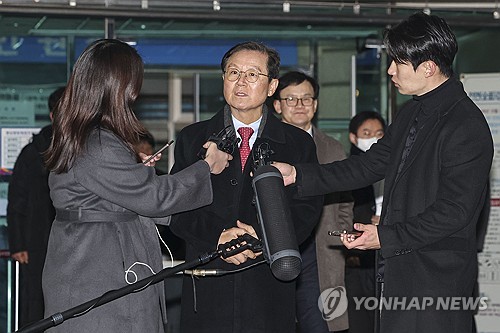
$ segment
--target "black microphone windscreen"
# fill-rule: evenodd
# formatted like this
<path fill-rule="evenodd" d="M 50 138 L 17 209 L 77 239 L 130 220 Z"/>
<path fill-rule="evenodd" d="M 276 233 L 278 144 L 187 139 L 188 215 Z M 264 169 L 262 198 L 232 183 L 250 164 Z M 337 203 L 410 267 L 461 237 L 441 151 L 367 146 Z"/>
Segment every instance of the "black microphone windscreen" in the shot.
<path fill-rule="evenodd" d="M 261 227 L 264 249 L 264 254 L 271 268 L 273 275 L 277 278 L 284 281 L 290 281 L 296 278 L 301 272 L 301 257 L 298 248 L 295 231 L 281 173 L 274 167 L 270 165 L 265 165 L 258 168 L 254 173 L 252 184 L 254 189 L 258 220 Z"/>

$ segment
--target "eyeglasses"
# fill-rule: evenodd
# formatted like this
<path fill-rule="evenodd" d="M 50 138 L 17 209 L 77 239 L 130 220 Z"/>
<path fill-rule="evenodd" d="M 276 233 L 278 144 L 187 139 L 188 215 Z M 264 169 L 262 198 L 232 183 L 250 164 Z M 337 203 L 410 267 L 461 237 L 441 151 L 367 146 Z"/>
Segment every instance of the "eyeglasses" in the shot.
<path fill-rule="evenodd" d="M 261 73 L 256 70 L 252 70 L 252 69 L 245 71 L 241 71 L 237 69 L 233 68 L 231 68 L 225 71 L 224 72 L 224 78 L 225 78 L 229 81 L 238 81 L 243 73 L 248 83 L 254 83 L 258 81 L 260 75 L 264 76 L 269 77 L 269 75 Z"/>
<path fill-rule="evenodd" d="M 313 105 L 313 101 L 317 98 L 311 97 L 305 97 L 301 98 L 293 97 L 287 97 L 285 98 L 280 98 L 281 101 L 285 101 L 287 106 L 292 107 L 296 107 L 298 104 L 299 100 L 300 100 L 303 106 L 309 106 Z"/>

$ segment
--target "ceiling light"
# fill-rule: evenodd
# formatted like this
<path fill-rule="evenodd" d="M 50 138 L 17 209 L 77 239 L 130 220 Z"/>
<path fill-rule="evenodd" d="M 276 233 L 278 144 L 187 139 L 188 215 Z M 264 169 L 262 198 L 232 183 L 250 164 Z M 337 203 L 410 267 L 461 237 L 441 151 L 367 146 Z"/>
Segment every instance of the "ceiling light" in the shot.
<path fill-rule="evenodd" d="M 283 12 L 288 13 L 290 12 L 290 2 L 286 1 L 284 2 L 283 3 Z"/>
<path fill-rule="evenodd" d="M 360 4 L 356 1 L 353 6 L 353 13 L 357 15 L 361 14 L 360 13 Z"/>
<path fill-rule="evenodd" d="M 500 19 L 500 12 L 497 10 L 496 9 L 493 13 L 493 18 L 497 20 Z"/>

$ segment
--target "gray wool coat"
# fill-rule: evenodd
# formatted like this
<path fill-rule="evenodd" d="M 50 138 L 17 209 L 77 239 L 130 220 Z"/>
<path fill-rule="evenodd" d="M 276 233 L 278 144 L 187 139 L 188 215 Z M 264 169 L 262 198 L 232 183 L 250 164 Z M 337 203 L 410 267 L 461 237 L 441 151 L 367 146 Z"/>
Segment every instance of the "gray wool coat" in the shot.
<path fill-rule="evenodd" d="M 155 224 L 169 224 L 169 215 L 209 204 L 212 200 L 212 191 L 208 164 L 201 160 L 176 175 L 157 176 L 154 169 L 136 162 L 135 156 L 118 137 L 105 129 L 93 131 L 89 137 L 86 149 L 76 160 L 68 172 L 59 174 L 51 173 L 49 179 L 51 195 L 57 214 L 51 230 L 46 261 L 43 274 L 43 289 L 45 297 L 45 317 L 66 310 L 95 298 L 110 290 L 124 287 L 129 282 L 142 279 L 162 269 L 162 259 Z M 158 283 L 139 292 L 131 294 L 94 309 L 78 318 L 69 319 L 47 332 L 162 332 L 166 316 L 163 283 Z"/>

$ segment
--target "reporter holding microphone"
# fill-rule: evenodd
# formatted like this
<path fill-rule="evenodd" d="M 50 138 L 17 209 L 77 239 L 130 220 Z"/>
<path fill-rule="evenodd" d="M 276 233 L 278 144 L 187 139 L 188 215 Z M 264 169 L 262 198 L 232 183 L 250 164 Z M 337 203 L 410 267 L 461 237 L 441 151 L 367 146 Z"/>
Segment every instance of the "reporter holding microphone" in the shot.
<path fill-rule="evenodd" d="M 111 39 L 101 39 L 90 44 L 76 62 L 66 89 L 55 112 L 53 141 L 44 156 L 50 173 L 49 180 L 52 200 L 56 209 L 56 218 L 52 226 L 43 276 L 43 289 L 45 297 L 45 317 L 57 313 L 144 278 L 162 269 L 161 253 L 154 224 L 169 224 L 169 215 L 210 204 L 213 198 L 210 174 L 218 174 L 226 168 L 232 156 L 221 151 L 211 142 L 205 143 L 206 157 L 175 175 L 156 176 L 154 168 L 138 163 L 133 147 L 146 130 L 135 117 L 131 107 L 140 91 L 143 79 L 143 62 L 135 49 L 123 42 Z M 163 332 L 166 315 L 163 282 L 116 300 L 76 318 L 72 318 L 49 330 L 53 332 Z M 157 156 L 146 165 L 153 165 L 161 156 Z"/>

